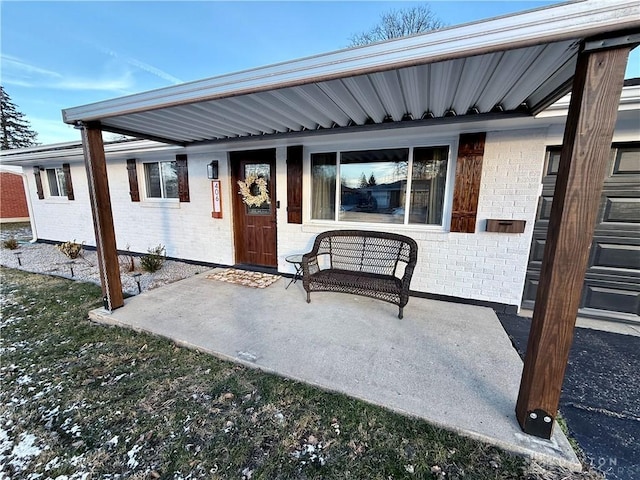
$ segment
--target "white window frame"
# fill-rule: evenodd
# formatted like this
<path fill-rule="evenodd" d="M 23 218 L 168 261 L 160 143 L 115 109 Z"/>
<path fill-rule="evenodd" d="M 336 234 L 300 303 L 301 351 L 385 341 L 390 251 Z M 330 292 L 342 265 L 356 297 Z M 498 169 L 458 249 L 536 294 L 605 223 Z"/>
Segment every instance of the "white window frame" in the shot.
<path fill-rule="evenodd" d="M 325 145 L 308 147 L 305 152 L 305 164 L 307 181 L 303 188 L 310 193 L 309 200 L 313 198 L 311 175 L 312 171 L 311 158 L 312 154 L 327 153 L 336 153 L 336 187 L 335 212 L 333 220 L 319 219 L 313 219 L 311 201 L 306 202 L 305 215 L 304 221 L 310 225 L 348 227 L 352 228 L 356 226 L 379 229 L 397 228 L 401 230 L 417 230 L 448 231 L 450 227 L 452 207 L 458 144 L 458 138 L 433 138 L 426 142 L 391 142 L 383 143 L 373 142 L 369 143 L 355 142 L 342 144 L 332 148 Z M 409 150 L 408 155 L 409 163 L 407 171 L 407 179 L 404 220 L 402 224 L 398 223 L 380 223 L 347 221 L 339 219 L 340 199 L 340 161 L 341 153 L 346 152 L 373 150 L 399 149 L 404 148 Z M 407 205 L 410 200 L 414 154 L 414 148 L 436 148 L 439 147 L 448 147 L 447 168 L 441 225 L 429 224 L 408 223 L 410 210 Z"/>
<path fill-rule="evenodd" d="M 162 169 L 160 164 L 165 163 L 175 163 L 175 160 L 155 160 L 151 161 L 141 161 L 142 169 L 142 176 L 144 184 L 144 199 L 149 202 L 179 204 L 179 191 L 177 197 L 166 197 L 165 186 L 162 177 Z M 149 194 L 149 188 L 147 174 L 147 169 L 146 165 L 150 164 L 157 164 L 159 171 L 161 180 L 160 183 L 160 187 L 161 197 L 151 197 Z M 140 183 L 139 181 L 138 186 L 140 192 Z"/>
<path fill-rule="evenodd" d="M 64 171 L 62 167 L 55 167 L 53 168 L 45 168 L 44 172 L 47 180 L 47 187 L 49 196 L 53 199 L 62 199 L 67 198 L 66 185 L 65 175 Z M 57 195 L 53 193 L 53 190 L 51 184 L 51 180 L 49 174 L 50 171 L 53 171 L 56 181 L 56 185 L 58 193 Z"/>

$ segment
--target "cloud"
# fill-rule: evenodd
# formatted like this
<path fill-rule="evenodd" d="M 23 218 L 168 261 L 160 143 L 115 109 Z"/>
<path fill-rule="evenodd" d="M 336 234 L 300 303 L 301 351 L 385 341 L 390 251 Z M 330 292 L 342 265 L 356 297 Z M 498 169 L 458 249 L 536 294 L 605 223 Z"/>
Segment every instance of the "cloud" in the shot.
<path fill-rule="evenodd" d="M 147 72 L 171 83 L 176 84 L 184 83 L 182 80 L 149 64 L 130 57 L 122 56 L 113 50 L 96 45 L 95 47 L 105 54 L 114 58 L 125 62 L 130 65 Z"/>
<path fill-rule="evenodd" d="M 57 72 L 38 67 L 11 55 L 1 54 L 0 57 L 2 65 L 2 84 L 13 85 L 23 87 L 32 87 L 42 82 L 50 82 L 62 78 L 62 75 Z"/>
<path fill-rule="evenodd" d="M 30 128 L 38 133 L 37 141 L 42 144 L 48 144 L 75 141 L 80 142 L 81 140 L 80 132 L 69 125 L 63 123 L 61 119 L 59 120 L 37 117 L 29 117 Z"/>
<path fill-rule="evenodd" d="M 129 93 L 134 86 L 134 83 L 130 72 L 126 72 L 119 77 L 104 79 L 102 79 L 67 78 L 51 85 L 50 88 L 69 90 L 102 91 L 115 91 Z"/>
<path fill-rule="evenodd" d="M 124 93 L 130 93 L 134 88 L 134 82 L 131 72 L 127 71 L 118 75 L 100 79 L 69 76 L 39 67 L 13 56 L 1 54 L 3 72 L 2 79 L 3 84 L 31 88 L 42 88 L 66 90 L 101 91 Z"/>
<path fill-rule="evenodd" d="M 20 75 L 32 77 L 33 76 L 42 76 L 52 78 L 61 78 L 62 76 L 60 73 L 38 67 L 11 55 L 1 54 L 1 59 L 3 63 L 3 70 L 9 69 L 14 75 Z"/>

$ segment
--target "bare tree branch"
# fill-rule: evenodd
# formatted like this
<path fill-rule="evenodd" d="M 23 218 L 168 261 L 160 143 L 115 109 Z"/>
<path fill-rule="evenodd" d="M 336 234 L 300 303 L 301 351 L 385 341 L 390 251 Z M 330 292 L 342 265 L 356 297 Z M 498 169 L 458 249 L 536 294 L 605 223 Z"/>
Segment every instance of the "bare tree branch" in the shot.
<path fill-rule="evenodd" d="M 432 11 L 429 4 L 423 5 L 400 10 L 392 10 L 382 14 L 379 23 L 369 30 L 355 34 L 350 37 L 349 47 L 364 45 L 381 41 L 408 36 L 415 34 L 442 28 L 446 26 Z"/>

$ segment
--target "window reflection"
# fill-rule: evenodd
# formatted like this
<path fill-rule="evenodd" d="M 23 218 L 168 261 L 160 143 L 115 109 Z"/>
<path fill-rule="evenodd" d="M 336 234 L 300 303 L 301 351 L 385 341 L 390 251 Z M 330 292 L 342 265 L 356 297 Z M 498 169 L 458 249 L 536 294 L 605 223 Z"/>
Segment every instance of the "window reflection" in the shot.
<path fill-rule="evenodd" d="M 389 224 L 442 224 L 449 151 L 447 146 L 413 148 L 412 159 L 409 148 L 341 152 L 339 156 L 334 152 L 311 154 L 312 188 L 312 218 L 316 219 Z M 336 204 L 336 185 L 338 181 L 340 186 L 337 209 Z M 411 191 L 407 197 L 407 188 Z"/>
<path fill-rule="evenodd" d="M 166 162 L 144 163 L 146 190 L 147 198 L 178 198 L 178 183 L 177 166 L 175 161 L 170 161 Z"/>
<path fill-rule="evenodd" d="M 345 221 L 383 223 L 404 223 L 404 211 L 403 207 L 406 193 L 408 149 L 383 150 L 350 152 L 342 152 L 340 160 L 340 171 L 341 187 L 339 219 Z"/>

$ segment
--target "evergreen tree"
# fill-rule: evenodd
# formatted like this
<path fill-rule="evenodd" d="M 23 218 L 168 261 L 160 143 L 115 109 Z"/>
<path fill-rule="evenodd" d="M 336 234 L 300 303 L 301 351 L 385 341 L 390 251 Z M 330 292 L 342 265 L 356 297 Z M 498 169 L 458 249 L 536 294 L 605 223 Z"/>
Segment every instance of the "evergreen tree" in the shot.
<path fill-rule="evenodd" d="M 368 186 L 376 186 L 377 184 L 376 178 L 375 177 L 373 173 L 374 172 L 372 172 L 369 178 L 368 182 Z"/>
<path fill-rule="evenodd" d="M 29 122 L 24 118 L 24 114 L 17 110 L 16 106 L 11 99 L 2 86 L 0 86 L 0 147 L 4 150 L 20 148 L 38 145 L 36 140 L 37 134 L 35 131 L 31 130 Z"/>
<path fill-rule="evenodd" d="M 362 172 L 361 175 L 360 179 L 359 188 L 366 188 L 368 187 L 368 183 L 367 178 L 364 172 Z"/>

